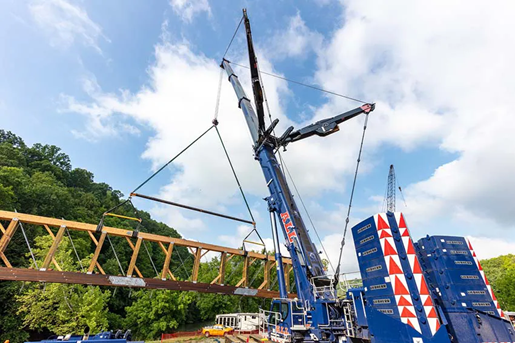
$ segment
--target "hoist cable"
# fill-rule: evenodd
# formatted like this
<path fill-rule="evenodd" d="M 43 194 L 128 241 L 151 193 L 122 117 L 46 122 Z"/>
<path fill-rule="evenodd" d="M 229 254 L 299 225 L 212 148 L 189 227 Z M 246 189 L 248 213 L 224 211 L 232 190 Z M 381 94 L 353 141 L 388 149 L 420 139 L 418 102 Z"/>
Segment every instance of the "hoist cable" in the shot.
<path fill-rule="evenodd" d="M 236 173 L 229 155 L 222 138 L 219 131 L 217 127 L 215 127 L 215 129 L 219 138 L 224 151 L 234 176 L 239 189 L 244 201 L 255 228 L 255 220 L 251 210 L 248 202 L 242 188 L 238 177 Z"/>
<path fill-rule="evenodd" d="M 328 254 L 315 226 L 310 214 L 306 207 L 301 195 L 295 183 L 293 178 L 290 173 L 288 168 L 281 155 L 279 154 L 281 162 L 284 166 L 288 176 L 289 177 L 296 192 L 298 196 L 302 206 L 307 215 L 309 221 L 314 230 L 317 237 L 330 265 L 333 272 L 335 274 L 335 270 L 333 265 L 330 259 Z"/>
<path fill-rule="evenodd" d="M 242 16 L 238 25 L 226 49 L 222 58 L 222 60 L 224 59 L 231 46 L 236 35 L 239 30 L 240 27 L 242 22 L 243 22 L 244 17 Z"/>
<path fill-rule="evenodd" d="M 277 150 L 280 162 L 280 167 L 284 175 L 285 173 L 285 169 L 291 181 L 305 211 L 318 239 L 323 250 L 326 255 L 332 270 L 335 272 L 334 268 L 331 262 L 324 246 L 316 228 L 307 208 L 305 205 L 303 200 L 293 179 L 279 150 Z M 270 122 L 272 122 L 272 118 L 270 109 L 265 90 L 264 91 L 264 86 L 262 86 L 263 95 Z M 261 74 L 259 67 L 258 70 L 261 85 L 263 85 Z M 276 137 L 274 129 L 273 131 L 274 138 Z"/>
<path fill-rule="evenodd" d="M 219 107 L 221 96 L 222 85 L 224 69 L 220 67 L 220 71 L 218 87 L 216 103 L 215 108 L 214 118 L 213 123 L 217 122 Z"/>
<path fill-rule="evenodd" d="M 349 203 L 347 214 L 344 231 L 341 244 L 337 268 L 335 274 L 335 279 L 338 280 L 338 276 L 340 269 L 343 250 L 345 243 L 346 233 L 348 228 L 349 220 L 352 204 L 355 189 L 357 178 L 363 147 L 367 126 L 369 115 L 369 113 L 366 113 L 361 141 L 357 161 L 353 182 Z"/>
<path fill-rule="evenodd" d="M 171 163 L 189 148 L 201 138 L 206 134 L 214 127 L 217 126 L 213 124 L 211 127 L 210 127 L 192 142 L 182 150 L 175 156 L 160 168 L 153 174 L 137 187 L 130 193 L 134 193 L 142 187 L 154 177 Z"/>
<path fill-rule="evenodd" d="M 289 79 L 279 75 L 268 72 L 261 71 L 260 73 L 273 77 L 292 83 L 299 85 L 316 90 L 329 94 L 343 98 L 360 103 L 364 104 L 371 103 L 366 101 L 365 101 L 328 90 L 312 85 L 300 82 L 295 80 Z M 228 61 L 230 63 L 234 65 L 248 69 L 251 69 L 248 66 Z"/>

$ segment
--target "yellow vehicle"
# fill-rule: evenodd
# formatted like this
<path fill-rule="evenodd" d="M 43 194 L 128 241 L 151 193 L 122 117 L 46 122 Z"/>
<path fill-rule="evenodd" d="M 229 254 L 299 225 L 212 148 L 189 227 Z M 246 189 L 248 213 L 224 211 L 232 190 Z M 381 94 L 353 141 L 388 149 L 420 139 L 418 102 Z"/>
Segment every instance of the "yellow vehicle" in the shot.
<path fill-rule="evenodd" d="M 222 325 L 214 325 L 212 326 L 208 326 L 203 328 L 201 333 L 207 337 L 212 336 L 225 336 L 225 335 L 233 332 L 234 330 L 233 328 L 224 326 Z"/>

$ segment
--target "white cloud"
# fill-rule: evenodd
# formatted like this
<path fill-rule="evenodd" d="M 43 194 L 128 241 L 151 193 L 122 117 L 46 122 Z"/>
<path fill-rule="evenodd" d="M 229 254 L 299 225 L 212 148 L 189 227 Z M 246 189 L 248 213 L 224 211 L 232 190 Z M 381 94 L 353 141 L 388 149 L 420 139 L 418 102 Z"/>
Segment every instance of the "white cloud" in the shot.
<path fill-rule="evenodd" d="M 103 53 L 99 45 L 99 40 L 102 38 L 108 42 L 111 42 L 102 32 L 102 27 L 90 19 L 86 10 L 68 0 L 32 0 L 29 5 L 29 11 L 34 21 L 49 37 L 52 45 L 57 47 L 68 48 L 77 41 L 96 50 L 99 53 Z"/>
<path fill-rule="evenodd" d="M 367 136 L 367 149 L 388 145 L 399 147 L 407 151 L 423 146 L 435 147 L 458 156 L 455 160 L 439 167 L 430 178 L 404 188 L 409 206 L 406 210 L 411 221 L 424 220 L 429 228 L 436 221 L 429 219 L 438 217 L 479 228 L 482 221 L 470 222 L 470 218 L 488 220 L 498 227 L 515 228 L 510 220 L 513 210 L 512 195 L 515 191 L 515 135 L 515 118 L 510 114 L 515 102 L 511 95 L 515 86 L 515 66 L 511 63 L 515 58 L 515 47 L 505 45 L 506 36 L 515 30 L 515 25 L 510 16 L 515 7 L 512 2 L 474 3 L 460 1 L 423 3 L 399 0 L 382 4 L 371 1 L 345 1 L 345 13 L 342 27 L 336 31 L 329 44 L 319 55 L 319 69 L 316 78 L 326 88 L 363 98 L 379 100 L 376 111 L 372 113 Z M 333 99 L 326 107 L 338 102 Z M 500 10 L 491 11 L 492 6 Z"/>
<path fill-rule="evenodd" d="M 315 78 L 322 87 L 377 102 L 377 109 L 371 114 L 362 171 L 371 170 L 373 158 L 386 146 L 394 146 L 406 151 L 415 151 L 421 147 L 435 147 L 458 155 L 456 160 L 437 169 L 432 177 L 404 188 L 409 207 L 405 211 L 412 223 L 424 219 L 429 230 L 437 217 L 480 227 L 485 221 L 498 226 L 514 227 L 508 220 L 513 208 L 510 196 L 515 191 L 514 174 L 515 117 L 508 115 L 515 102 L 510 95 L 515 86 L 515 47 L 505 45 L 504 37 L 515 29 L 507 10 L 492 12 L 490 4 L 472 6 L 455 3 L 425 4 L 399 0 L 379 5 L 368 1 L 347 1 L 341 26 L 319 49 Z M 137 93 L 105 94 L 97 91 L 89 92 L 92 99 L 88 105 L 70 101 L 70 109 L 91 117 L 91 125 L 101 126 L 121 114 L 154 129 L 156 133 L 149 141 L 143 157 L 151 160 L 155 167 L 165 162 L 207 128 L 213 115 L 218 77 L 217 61 L 192 52 L 187 43 L 164 43 L 156 45 L 154 62 L 149 68 L 149 81 Z M 323 139 L 317 138 L 292 144 L 284 156 L 305 198 L 320 196 L 326 192 L 342 192 L 354 166 L 364 118 L 359 118 L 341 125 L 341 132 Z M 237 190 L 215 135 L 209 134 L 177 161 L 170 183 L 161 189 L 161 197 L 223 211 L 237 200 Z M 261 196 L 267 193 L 258 165 L 252 161 L 249 134 L 230 85 L 225 82 L 220 110 L 220 129 L 244 188 L 250 193 Z M 302 123 L 294 123 L 285 116 L 283 107 L 291 93 L 282 82 L 267 78 L 265 84 L 273 115 L 281 120 L 279 132 L 292 123 L 297 127 L 353 108 L 346 100 L 332 98 L 315 110 L 315 116 Z M 293 18 L 285 34 L 292 34 L 292 45 L 287 51 L 293 56 L 303 50 L 312 35 L 299 15 Z M 347 243 L 345 263 L 352 270 L 354 251 Z M 273 71 L 273 65 L 259 54 L 262 70 Z M 335 233 L 322 239 L 329 245 L 340 244 Z M 243 82 L 248 82 L 247 71 L 235 67 Z M 343 217 L 337 208 L 330 219 L 340 223 Z M 479 217 L 485 220 L 469 224 L 470 219 Z M 338 249 L 326 247 L 330 255 Z M 185 223 L 186 228 L 198 225 Z M 452 234 L 467 234 L 464 230 Z"/>
<path fill-rule="evenodd" d="M 193 20 L 194 16 L 203 12 L 205 12 L 209 15 L 211 15 L 211 9 L 208 0 L 170 0 L 170 4 L 176 14 L 177 14 L 181 17 L 183 21 L 190 22 Z"/>
<path fill-rule="evenodd" d="M 501 255 L 512 254 L 515 252 L 515 242 L 510 242 L 503 239 L 500 239 L 488 237 L 472 236 L 467 236 L 477 256 L 480 260 L 493 258 Z"/>
<path fill-rule="evenodd" d="M 267 50 L 267 54 L 272 56 L 276 59 L 282 59 L 290 57 L 307 57 L 309 52 L 318 50 L 322 46 L 323 37 L 320 33 L 312 31 L 307 27 L 299 12 L 297 14 L 289 19 L 289 21 L 287 29 L 278 31 L 272 39 L 272 43 Z"/>

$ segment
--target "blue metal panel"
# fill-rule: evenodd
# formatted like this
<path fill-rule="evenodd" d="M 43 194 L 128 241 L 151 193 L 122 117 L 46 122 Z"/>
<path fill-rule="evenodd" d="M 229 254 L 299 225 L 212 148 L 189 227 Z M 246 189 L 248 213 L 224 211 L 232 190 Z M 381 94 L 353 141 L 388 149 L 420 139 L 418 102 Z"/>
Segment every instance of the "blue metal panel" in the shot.
<path fill-rule="evenodd" d="M 448 322 L 448 329 L 457 342 L 515 342 L 513 329 L 507 321 L 500 318 L 482 276 L 470 251 L 466 241 L 463 237 L 445 236 L 429 236 L 418 241 L 415 247 L 426 275 L 434 299 L 441 307 Z"/>

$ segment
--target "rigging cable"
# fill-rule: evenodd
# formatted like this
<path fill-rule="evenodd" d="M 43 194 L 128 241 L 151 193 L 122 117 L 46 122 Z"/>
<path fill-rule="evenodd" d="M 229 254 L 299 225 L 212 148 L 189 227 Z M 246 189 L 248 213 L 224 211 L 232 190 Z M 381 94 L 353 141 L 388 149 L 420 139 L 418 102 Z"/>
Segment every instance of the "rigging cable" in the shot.
<path fill-rule="evenodd" d="M 341 244 L 337 268 L 335 274 L 336 281 L 338 280 L 338 276 L 340 269 L 343 250 L 345 243 L 345 238 L 348 227 L 350 214 L 357 178 L 362 153 L 364 140 L 366 132 L 369 115 L 367 112 L 364 123 L 363 130 L 357 162 L 354 177 L 350 198 L 345 225 L 344 231 Z"/>
<path fill-rule="evenodd" d="M 289 79 L 279 75 L 268 72 L 260 71 L 260 73 L 273 77 L 289 82 L 309 88 L 323 92 L 329 94 L 347 99 L 353 101 L 364 104 L 371 103 L 366 101 L 365 101 L 328 90 L 312 85 L 300 82 L 295 80 Z M 228 62 L 232 64 L 243 68 L 250 69 L 248 66 L 228 61 Z"/>
<path fill-rule="evenodd" d="M 137 187 L 130 193 L 134 193 L 137 191 L 154 177 L 171 163 L 189 148 L 201 138 L 206 134 L 214 127 L 217 126 L 214 124 L 210 127 L 192 142 L 182 150 L 175 156 L 160 168 L 153 174 Z"/>
<path fill-rule="evenodd" d="M 238 25 L 226 49 L 222 58 L 222 60 L 224 59 L 231 46 L 236 35 L 239 30 L 240 27 L 242 22 L 243 22 L 244 17 L 242 16 Z"/>
<path fill-rule="evenodd" d="M 285 174 L 285 169 L 287 173 L 301 202 L 302 205 L 314 230 L 322 248 L 328 260 L 332 270 L 335 272 L 335 270 L 331 262 L 324 246 L 316 228 L 312 219 L 297 188 L 295 183 L 278 148 L 277 152 L 279 157 L 280 162 L 279 164 L 282 170 L 283 174 Z M 271 112 L 261 76 L 261 72 L 258 66 L 258 71 L 260 79 L 260 82 L 262 86 L 263 96 L 268 114 L 269 119 L 272 124 Z M 274 138 L 276 137 L 275 130 L 276 129 L 272 130 Z"/>
<path fill-rule="evenodd" d="M 317 237 L 330 265 L 333 272 L 334 273 L 336 272 L 323 243 L 320 237 L 309 212 L 307 209 L 299 191 L 295 183 L 293 178 L 290 173 L 288 168 L 279 151 L 279 156 L 282 164 L 284 164 L 285 169 L 287 172 L 288 177 L 289 177 L 296 192 L 298 196 L 302 206 L 307 215 L 309 221 L 314 230 Z"/>

